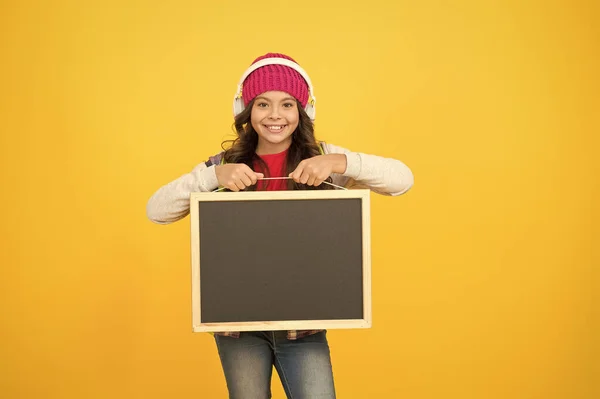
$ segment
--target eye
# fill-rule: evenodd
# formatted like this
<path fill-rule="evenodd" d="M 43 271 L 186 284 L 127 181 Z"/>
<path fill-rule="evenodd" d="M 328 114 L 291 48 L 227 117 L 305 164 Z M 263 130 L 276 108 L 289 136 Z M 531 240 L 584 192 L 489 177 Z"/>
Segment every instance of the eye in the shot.
<path fill-rule="evenodd" d="M 257 107 L 264 108 L 268 106 L 269 105 L 265 102 L 260 102 L 256 103 L 256 105 Z"/>
<path fill-rule="evenodd" d="M 291 102 L 287 102 L 282 105 L 286 108 L 293 108 L 295 104 Z"/>

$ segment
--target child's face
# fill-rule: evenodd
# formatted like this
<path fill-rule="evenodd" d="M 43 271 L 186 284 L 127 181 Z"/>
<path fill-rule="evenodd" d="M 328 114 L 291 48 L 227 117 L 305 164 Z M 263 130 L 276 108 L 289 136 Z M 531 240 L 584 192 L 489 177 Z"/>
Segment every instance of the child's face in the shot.
<path fill-rule="evenodd" d="M 298 126 L 299 118 L 299 112 L 295 98 L 286 92 L 276 91 L 268 91 L 256 97 L 251 113 L 251 123 L 259 137 L 256 152 L 260 155 L 280 153 L 285 150 L 290 146 L 293 133 Z"/>

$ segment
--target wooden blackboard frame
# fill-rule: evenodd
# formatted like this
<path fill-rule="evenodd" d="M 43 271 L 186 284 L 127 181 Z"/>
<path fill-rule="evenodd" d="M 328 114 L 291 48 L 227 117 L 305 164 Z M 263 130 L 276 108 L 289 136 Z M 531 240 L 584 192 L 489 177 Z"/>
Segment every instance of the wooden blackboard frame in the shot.
<path fill-rule="evenodd" d="M 190 199 L 192 278 L 192 308 L 193 332 L 259 331 L 264 330 L 290 330 L 371 328 L 372 323 L 371 308 L 371 252 L 370 211 L 370 190 L 364 189 L 354 190 L 323 190 L 240 192 L 196 192 L 191 194 Z M 260 201 L 267 200 L 271 201 L 302 200 L 310 201 L 316 199 L 359 199 L 361 204 L 362 238 L 362 291 L 363 317 L 355 319 L 315 320 L 287 320 L 241 321 L 203 323 L 201 317 L 201 288 L 200 241 L 200 219 L 199 203 L 205 201 L 213 202 L 222 201 Z"/>

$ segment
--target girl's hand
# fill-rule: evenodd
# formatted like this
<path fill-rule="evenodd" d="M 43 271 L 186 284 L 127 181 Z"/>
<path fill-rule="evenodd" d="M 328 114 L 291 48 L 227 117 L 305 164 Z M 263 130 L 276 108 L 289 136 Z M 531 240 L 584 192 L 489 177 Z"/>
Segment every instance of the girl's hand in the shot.
<path fill-rule="evenodd" d="M 301 161 L 295 170 L 289 175 L 295 182 L 312 186 L 318 186 L 333 173 L 341 174 L 345 172 L 347 167 L 346 160 L 346 156 L 343 154 L 328 154 L 317 156 Z"/>
<path fill-rule="evenodd" d="M 215 171 L 219 185 L 236 192 L 244 189 L 257 183 L 257 179 L 265 177 L 262 173 L 256 173 L 245 164 L 237 163 L 232 164 L 216 165 L 215 167 Z"/>

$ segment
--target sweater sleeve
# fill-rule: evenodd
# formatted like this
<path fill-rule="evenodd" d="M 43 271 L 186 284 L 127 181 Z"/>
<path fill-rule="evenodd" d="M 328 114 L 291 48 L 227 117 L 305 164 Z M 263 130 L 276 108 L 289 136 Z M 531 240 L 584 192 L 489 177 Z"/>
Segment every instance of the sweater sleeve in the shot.
<path fill-rule="evenodd" d="M 215 170 L 215 164 L 210 165 L 210 162 L 197 165 L 192 171 L 161 187 L 152 195 L 147 204 L 146 210 L 147 216 L 152 222 L 159 224 L 168 224 L 179 220 L 189 214 L 190 196 L 191 192 L 209 192 L 218 188 L 218 182 Z"/>
<path fill-rule="evenodd" d="M 395 196 L 406 193 L 412 186 L 414 182 L 413 174 L 409 167 L 400 161 L 392 158 L 386 158 L 374 155 L 355 152 L 328 143 L 324 143 L 324 152 L 327 154 L 346 154 L 347 166 L 346 170 L 342 175 L 332 175 L 334 183 L 348 187 L 365 187 L 379 194 Z"/>

